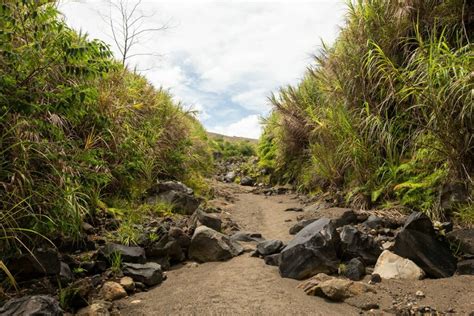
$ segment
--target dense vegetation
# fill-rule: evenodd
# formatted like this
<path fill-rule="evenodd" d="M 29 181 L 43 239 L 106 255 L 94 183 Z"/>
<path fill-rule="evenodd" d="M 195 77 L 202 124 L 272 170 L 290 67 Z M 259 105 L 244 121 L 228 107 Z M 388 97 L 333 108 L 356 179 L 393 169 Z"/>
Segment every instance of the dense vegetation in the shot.
<path fill-rule="evenodd" d="M 225 137 L 221 135 L 212 135 L 209 140 L 210 147 L 213 151 L 215 156 L 224 159 L 248 157 L 256 155 L 255 144 L 249 140 L 243 139 L 234 139 L 230 137 Z"/>
<path fill-rule="evenodd" d="M 444 1 L 434 0 L 424 1 L 360 0 L 349 3 L 346 23 L 333 47 L 325 46 L 315 57 L 315 64 L 309 67 L 302 81 L 296 86 L 285 87 L 269 99 L 275 108 L 267 121 L 265 131 L 260 141 L 259 152 L 262 166 L 274 168 L 273 181 L 292 182 L 307 191 L 330 191 L 344 203 L 364 207 L 407 207 L 424 211 L 437 220 L 454 212 L 467 221 L 474 221 L 472 194 L 474 167 L 473 111 L 474 103 L 474 53 L 472 41 L 474 37 L 474 5 L 470 1 L 456 0 Z"/>
<path fill-rule="evenodd" d="M 5 253 L 6 249 L 20 249 L 29 247 L 37 235 L 52 237 L 59 235 L 71 238 L 79 238 L 84 217 L 94 215 L 97 211 L 116 204 L 132 206 L 157 179 L 177 179 L 200 191 L 205 190 L 202 178 L 212 167 L 212 159 L 204 129 L 192 115 L 183 111 L 166 90 L 153 88 L 142 76 L 128 70 L 115 61 L 107 45 L 70 29 L 64 22 L 52 1 L 5 1 L 0 7 L 0 252 Z"/>

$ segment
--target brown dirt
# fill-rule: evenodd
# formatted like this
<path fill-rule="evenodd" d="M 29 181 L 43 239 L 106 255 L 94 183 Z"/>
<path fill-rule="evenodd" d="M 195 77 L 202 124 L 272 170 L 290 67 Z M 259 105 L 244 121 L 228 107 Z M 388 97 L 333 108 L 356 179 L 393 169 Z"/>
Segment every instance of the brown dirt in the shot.
<path fill-rule="evenodd" d="M 417 290 L 425 292 L 426 298 L 414 300 L 417 306 L 430 306 L 441 312 L 452 310 L 459 315 L 465 315 L 474 310 L 474 277 L 463 276 L 440 280 L 425 280 L 413 282 L 391 281 L 386 280 L 374 286 L 378 294 L 367 294 L 349 299 L 344 303 L 332 303 L 318 297 L 306 296 L 302 289 L 297 289 L 298 281 L 281 278 L 276 267 L 264 265 L 263 260 L 251 257 L 247 253 L 226 262 L 216 262 L 197 265 L 190 263 L 167 272 L 168 279 L 159 286 L 146 292 L 140 293 L 121 301 L 119 305 L 122 315 L 358 315 L 361 307 L 370 303 L 376 303 L 380 305 L 381 314 L 388 314 L 395 300 L 404 306 L 414 298 Z M 224 191 L 227 201 L 221 201 L 225 216 L 229 216 L 244 230 L 260 232 L 267 239 L 279 239 L 286 242 L 292 239 L 287 230 L 296 222 L 299 212 L 284 212 L 286 208 L 302 206 L 294 194 L 267 197 L 250 193 L 250 189 L 232 184 L 217 184 L 219 191 Z M 229 196 L 234 197 L 233 202 L 229 202 Z"/>

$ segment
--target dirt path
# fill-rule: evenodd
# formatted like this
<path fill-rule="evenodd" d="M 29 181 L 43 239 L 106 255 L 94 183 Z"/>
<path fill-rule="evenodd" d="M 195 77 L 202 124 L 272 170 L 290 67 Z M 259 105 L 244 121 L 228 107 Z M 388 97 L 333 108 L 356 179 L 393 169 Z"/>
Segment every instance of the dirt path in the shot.
<path fill-rule="evenodd" d="M 307 296 L 301 290 L 295 289 L 298 281 L 281 278 L 276 267 L 265 265 L 263 260 L 251 257 L 246 253 L 227 262 L 204 263 L 196 267 L 190 264 L 167 273 L 168 279 L 159 286 L 147 292 L 137 294 L 121 302 L 121 311 L 123 315 L 358 315 L 358 310 L 347 305 L 330 303 L 320 298 Z M 260 232 L 266 239 L 280 239 L 287 242 L 290 238 L 287 230 L 295 221 L 297 212 L 283 212 L 285 208 L 300 206 L 294 196 L 286 195 L 267 197 L 246 192 L 245 188 L 232 185 L 227 185 L 222 188 L 235 197 L 235 203 L 227 206 L 226 210 L 235 222 L 244 230 Z"/>

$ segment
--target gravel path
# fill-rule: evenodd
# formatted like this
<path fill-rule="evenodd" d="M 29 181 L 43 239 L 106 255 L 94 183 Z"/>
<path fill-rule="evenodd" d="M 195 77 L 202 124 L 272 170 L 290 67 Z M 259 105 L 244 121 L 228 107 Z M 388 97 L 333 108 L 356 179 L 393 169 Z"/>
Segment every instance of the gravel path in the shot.
<path fill-rule="evenodd" d="M 358 310 L 347 305 L 330 303 L 320 298 L 305 295 L 302 290 L 296 289 L 298 281 L 281 278 L 276 267 L 265 265 L 263 260 L 251 257 L 247 253 L 226 262 L 205 263 L 194 268 L 190 263 L 167 273 L 168 279 L 161 285 L 147 292 L 137 294 L 120 302 L 122 315 L 358 315 Z M 268 197 L 245 192 L 245 188 L 228 185 L 223 189 L 232 192 L 236 199 L 235 204 L 229 205 L 227 209 L 233 219 L 242 229 L 260 232 L 267 239 L 289 240 L 288 228 L 294 223 L 298 213 L 282 211 L 286 208 L 300 206 L 291 195 Z M 293 222 L 284 222 L 290 218 Z"/>

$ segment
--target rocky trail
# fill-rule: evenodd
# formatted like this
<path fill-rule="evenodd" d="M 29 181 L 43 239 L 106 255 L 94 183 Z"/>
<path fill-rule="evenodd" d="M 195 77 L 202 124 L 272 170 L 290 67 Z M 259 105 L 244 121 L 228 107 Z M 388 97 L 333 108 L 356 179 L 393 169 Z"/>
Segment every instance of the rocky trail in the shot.
<path fill-rule="evenodd" d="M 173 268 L 167 272 L 167 280 L 157 287 L 122 300 L 118 305 L 122 315 L 356 315 L 364 313 L 380 315 L 397 313 L 409 315 L 414 306 L 423 315 L 451 314 L 468 315 L 474 311 L 474 278 L 470 276 L 456 276 L 445 279 L 429 279 L 412 281 L 402 280 L 386 280 L 373 286 L 373 291 L 349 298 L 343 303 L 336 303 L 320 297 L 306 295 L 302 289 L 298 289 L 299 281 L 281 277 L 277 267 L 266 265 L 264 261 L 253 257 L 248 251 L 228 261 L 203 263 L 187 262 Z M 252 188 L 229 184 L 217 184 L 227 198 L 219 201 L 224 214 L 238 224 L 241 230 L 259 232 L 267 239 L 279 239 L 286 243 L 293 238 L 288 231 L 302 216 L 302 212 L 284 211 L 290 209 L 299 210 L 304 206 L 295 194 L 288 194 L 268 196 L 252 193 Z M 371 277 L 367 276 L 361 281 L 367 283 Z M 251 244 L 246 244 L 245 248 L 252 248 Z M 401 309 L 394 309 L 394 305 Z"/>

